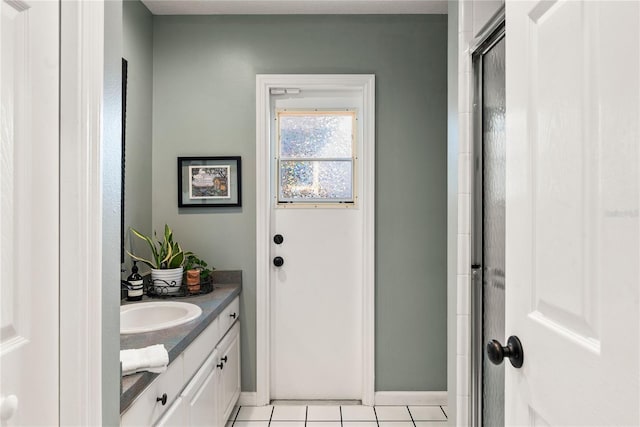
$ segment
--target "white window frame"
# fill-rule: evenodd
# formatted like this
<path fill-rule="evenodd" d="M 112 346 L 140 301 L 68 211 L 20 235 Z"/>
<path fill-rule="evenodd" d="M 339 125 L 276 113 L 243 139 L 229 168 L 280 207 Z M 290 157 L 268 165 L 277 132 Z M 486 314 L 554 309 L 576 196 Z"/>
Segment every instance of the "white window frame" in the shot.
<path fill-rule="evenodd" d="M 275 181 L 277 198 L 276 199 L 276 207 L 282 208 L 301 207 L 325 208 L 336 207 L 352 208 L 356 206 L 358 193 L 357 186 L 358 137 L 357 132 L 358 112 L 356 108 L 334 108 L 330 109 L 312 108 L 280 108 L 275 111 L 276 129 L 275 135 L 276 143 L 275 150 L 276 172 Z M 338 158 L 302 157 L 281 157 L 281 142 L 280 115 L 315 115 L 330 114 L 348 116 L 352 116 L 351 156 Z M 334 161 L 337 162 L 342 161 L 351 163 L 351 197 L 347 199 L 329 198 L 325 199 L 319 198 L 315 198 L 281 199 L 281 164 L 286 161 L 303 162 L 307 161 L 312 162 Z"/>

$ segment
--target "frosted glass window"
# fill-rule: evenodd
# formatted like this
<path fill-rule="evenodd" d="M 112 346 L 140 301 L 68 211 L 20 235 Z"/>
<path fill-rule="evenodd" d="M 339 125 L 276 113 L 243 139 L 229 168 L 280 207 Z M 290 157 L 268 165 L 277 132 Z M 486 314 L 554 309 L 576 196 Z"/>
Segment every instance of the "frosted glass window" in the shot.
<path fill-rule="evenodd" d="M 277 116 L 278 124 L 278 203 L 310 203 L 337 202 L 352 203 L 354 199 L 354 164 L 355 158 L 354 135 L 355 111 L 299 111 L 279 111 Z"/>
<path fill-rule="evenodd" d="M 352 157 L 352 143 L 353 119 L 351 115 L 339 115 L 327 113 L 309 114 L 281 115 L 280 128 L 281 156 L 296 158 L 339 158 Z"/>
<path fill-rule="evenodd" d="M 281 199 L 288 200 L 299 200 L 303 199 L 312 200 L 322 199 L 327 200 L 352 200 L 352 163 L 348 161 L 282 161 L 280 165 Z"/>

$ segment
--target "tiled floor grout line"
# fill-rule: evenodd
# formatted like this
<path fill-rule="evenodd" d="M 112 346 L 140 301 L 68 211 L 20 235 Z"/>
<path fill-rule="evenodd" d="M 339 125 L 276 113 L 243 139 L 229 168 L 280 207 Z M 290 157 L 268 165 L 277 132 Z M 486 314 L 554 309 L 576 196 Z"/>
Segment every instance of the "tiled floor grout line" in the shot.
<path fill-rule="evenodd" d="M 233 420 L 231 424 L 231 427 L 233 427 L 233 426 L 235 423 L 237 419 L 237 417 L 239 413 L 242 406 L 239 406 L 236 412 L 234 418 L 233 416 Z"/>
<path fill-rule="evenodd" d="M 447 420 L 448 420 L 448 416 L 446 412 L 444 410 L 441 404 L 440 407 L 440 408 L 444 415 Z"/>
<path fill-rule="evenodd" d="M 309 405 L 305 406 L 305 427 L 307 427 L 308 419 L 308 406 Z"/>
<path fill-rule="evenodd" d="M 410 410 L 408 405 L 406 406 L 405 406 L 407 410 L 410 415 L 412 423 L 413 423 L 414 427 L 416 426 L 415 419 L 414 421 L 413 415 Z"/>

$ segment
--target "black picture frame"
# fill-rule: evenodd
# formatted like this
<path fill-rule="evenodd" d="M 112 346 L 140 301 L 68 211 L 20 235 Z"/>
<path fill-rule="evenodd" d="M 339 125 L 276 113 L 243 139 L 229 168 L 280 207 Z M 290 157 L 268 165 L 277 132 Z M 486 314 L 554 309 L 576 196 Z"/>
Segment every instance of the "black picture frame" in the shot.
<path fill-rule="evenodd" d="M 209 156 L 207 157 L 178 157 L 177 161 L 178 169 L 178 206 L 183 208 L 196 207 L 242 207 L 241 178 L 241 156 Z"/>

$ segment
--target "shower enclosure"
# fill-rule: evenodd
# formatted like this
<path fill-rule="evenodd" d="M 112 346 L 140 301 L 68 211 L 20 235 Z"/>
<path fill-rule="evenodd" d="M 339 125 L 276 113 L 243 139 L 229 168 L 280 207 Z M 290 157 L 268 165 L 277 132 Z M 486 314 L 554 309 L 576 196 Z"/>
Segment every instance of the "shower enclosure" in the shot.
<path fill-rule="evenodd" d="M 490 363 L 485 350 L 486 344 L 494 339 L 504 343 L 505 337 L 505 114 L 505 46 L 504 15 L 498 16 L 486 27 L 485 36 L 479 38 L 472 56 L 475 85 L 474 90 L 474 196 L 472 266 L 472 420 L 474 426 L 504 426 L 504 363 L 497 365 Z"/>

